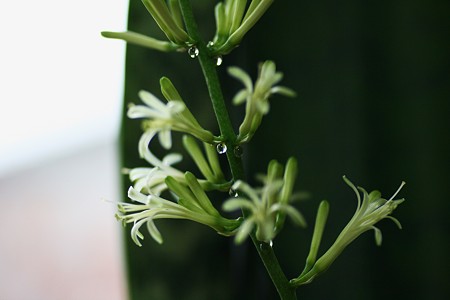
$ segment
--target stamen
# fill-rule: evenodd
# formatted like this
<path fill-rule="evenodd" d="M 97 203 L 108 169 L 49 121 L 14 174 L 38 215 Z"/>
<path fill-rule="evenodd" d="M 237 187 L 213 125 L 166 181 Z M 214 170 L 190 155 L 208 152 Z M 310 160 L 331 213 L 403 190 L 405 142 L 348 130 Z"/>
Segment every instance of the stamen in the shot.
<path fill-rule="evenodd" d="M 405 181 L 402 181 L 399 187 L 395 193 L 391 197 L 388 201 L 390 201 L 396 197 L 396 196 L 400 191 L 406 183 Z"/>

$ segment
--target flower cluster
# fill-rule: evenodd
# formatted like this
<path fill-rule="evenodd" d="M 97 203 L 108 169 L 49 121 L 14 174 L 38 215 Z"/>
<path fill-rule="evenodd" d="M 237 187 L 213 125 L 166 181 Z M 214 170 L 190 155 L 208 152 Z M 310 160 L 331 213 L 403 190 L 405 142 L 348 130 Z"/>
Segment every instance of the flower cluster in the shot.
<path fill-rule="evenodd" d="M 238 142 L 241 143 L 248 142 L 252 137 L 261 123 L 263 115 L 268 114 L 270 107 L 268 99 L 271 95 L 276 93 L 291 97 L 295 97 L 295 92 L 288 88 L 275 85 L 282 80 L 283 76 L 282 72 L 276 72 L 276 66 L 274 62 L 270 61 L 266 61 L 260 65 L 259 74 L 254 86 L 250 77 L 246 72 L 236 67 L 230 67 L 228 70 L 231 75 L 239 80 L 243 83 L 245 88 L 238 92 L 233 99 L 233 103 L 236 105 L 246 102 L 246 112 L 245 117 L 239 129 Z"/>
<path fill-rule="evenodd" d="M 230 220 L 222 217 L 213 206 L 204 190 L 228 190 L 231 184 L 226 182 L 218 161 L 218 155 L 213 146 L 205 143 L 206 158 L 195 140 L 189 136 L 184 136 L 183 143 L 186 149 L 206 179 L 198 180 L 193 174 L 188 172 L 184 173 L 172 166 L 183 159 L 180 154 L 170 153 L 160 160 L 150 152 L 148 148 L 142 149 L 144 158 L 153 167 L 145 167 L 135 168 L 128 171 L 133 186 L 129 188 L 128 195 L 129 199 L 140 204 L 130 203 L 120 203 L 118 206 L 120 214 L 116 214 L 117 219 L 121 220 L 124 224 L 133 223 L 131 234 L 133 241 L 140 246 L 139 238 L 143 240 L 143 236 L 139 229 L 145 222 L 151 235 L 158 243 L 162 243 L 162 238 L 153 221 L 160 218 L 181 219 L 191 220 L 209 226 L 222 235 L 231 235 L 240 224 L 240 220 Z M 161 197 L 162 192 L 169 190 L 176 196 L 176 202 Z"/>
<path fill-rule="evenodd" d="M 103 31 L 102 35 L 107 38 L 118 39 L 122 39 L 129 43 L 165 52 L 174 51 L 182 51 L 188 49 L 195 49 L 195 42 L 188 34 L 185 28 L 179 0 L 141 0 L 157 24 L 167 37 L 169 41 L 163 41 L 138 33 L 131 31 L 119 32 Z M 211 56 L 218 57 L 232 51 L 235 47 L 239 45 L 245 35 L 258 21 L 272 4 L 274 0 L 252 0 L 247 8 L 247 0 L 225 0 L 218 3 L 215 8 L 216 32 L 214 38 L 208 45 Z M 196 53 L 191 57 L 196 57 Z"/>
<path fill-rule="evenodd" d="M 184 29 L 184 25 L 179 4 L 179 0 L 170 0 L 166 1 L 158 0 L 141 0 L 155 21 L 167 37 L 169 41 L 162 41 L 132 31 L 120 32 L 113 32 L 105 31 L 101 33 L 104 37 L 124 40 L 130 43 L 165 52 L 170 51 L 186 49 L 192 43 L 191 39 Z"/>
<path fill-rule="evenodd" d="M 165 182 L 172 192 L 178 196 L 177 202 L 170 201 L 155 194 L 147 194 L 132 187 L 128 189 L 128 197 L 133 201 L 139 203 L 121 203 L 118 205 L 119 213 L 115 215 L 118 220 L 122 221 L 125 226 L 128 223 L 134 223 L 131 232 L 131 239 L 139 246 L 141 246 L 139 239 L 144 239 L 144 235 L 139 230 L 145 223 L 152 238 L 159 243 L 163 242 L 162 236 L 153 221 L 161 218 L 170 219 L 182 219 L 191 220 L 208 226 L 212 228 L 222 235 L 232 235 L 241 222 L 240 220 L 232 220 L 222 217 L 212 204 L 198 181 L 192 173 L 187 172 L 184 176 L 187 186 L 179 182 L 173 177 L 169 176 L 165 178 Z"/>
<path fill-rule="evenodd" d="M 221 169 L 215 145 L 218 139 L 210 132 L 202 128 L 186 106 L 179 94 L 169 79 L 163 77 L 160 82 L 162 93 L 168 103 L 164 103 L 149 92 L 142 91 L 138 94 L 145 105 L 130 105 L 127 116 L 131 118 L 143 118 L 144 132 L 140 138 L 138 147 L 140 156 L 151 166 L 135 168 L 127 171 L 133 184 L 129 189 L 128 196 L 133 203 L 120 203 L 117 218 L 125 224 L 133 223 L 131 234 L 133 241 L 140 246 L 140 240 L 144 237 L 139 230 L 143 224 L 147 223 L 147 228 L 154 240 L 162 244 L 162 238 L 153 221 L 160 218 L 181 219 L 186 219 L 198 222 L 214 229 L 222 235 L 231 235 L 240 224 L 241 220 L 230 220 L 222 217 L 211 203 L 205 192 L 209 190 L 215 190 L 228 191 L 232 182 L 227 182 Z M 172 166 L 182 160 L 182 155 L 175 153 L 169 153 L 162 160 L 156 157 L 149 149 L 149 144 L 157 134 L 162 147 L 170 149 L 172 145 L 171 134 L 172 129 L 189 134 L 183 136 L 183 145 L 205 179 L 197 179 L 193 174 L 188 172 L 184 173 Z M 161 196 L 167 189 L 176 197 L 175 202 Z M 204 150 L 202 151 L 194 137 L 203 141 Z"/>
<path fill-rule="evenodd" d="M 307 260 L 306 268 L 298 278 L 291 280 L 291 284 L 296 286 L 309 283 L 316 277 L 326 270 L 350 243 L 366 231 L 374 230 L 376 244 L 381 246 L 382 238 L 381 231 L 374 225 L 383 219 L 391 219 L 401 230 L 401 224 L 397 219 L 391 216 L 392 212 L 405 200 L 403 199 L 394 200 L 394 199 L 406 182 L 403 182 L 393 196 L 387 200 L 381 197 L 381 193 L 375 190 L 369 193 L 364 189 L 360 187 L 355 187 L 352 182 L 344 176 L 344 181 L 350 186 L 357 196 L 358 203 L 357 208 L 352 218 L 339 235 L 336 240 L 326 253 L 321 256 L 317 261 Z M 321 236 L 328 212 L 328 205 L 325 201 L 320 207 L 316 224 L 317 230 L 315 230 L 311 247 L 311 252 L 317 252 L 320 242 L 320 238 L 316 238 L 316 234 Z M 364 195 L 361 201 L 360 191 Z"/>
<path fill-rule="evenodd" d="M 259 189 L 254 189 L 246 183 L 242 181 L 237 181 L 231 188 L 237 192 L 237 197 L 229 199 L 223 204 L 224 211 L 232 211 L 238 209 L 242 209 L 248 214 L 242 224 L 239 228 L 235 238 L 236 243 L 242 243 L 256 226 L 256 239 L 268 243 L 273 240 L 283 225 L 286 214 L 298 225 L 305 226 L 306 223 L 303 217 L 289 202 L 293 199 L 292 192 L 296 176 L 297 162 L 293 157 L 288 160 L 283 176 L 283 166 L 274 160 L 269 163 L 267 175 L 260 178 L 264 185 Z"/>
<path fill-rule="evenodd" d="M 130 105 L 127 115 L 131 119 L 141 118 L 145 119 L 144 124 L 145 132 L 140 141 L 139 146 L 139 153 L 144 157 L 149 144 L 153 137 L 158 134 L 161 145 L 166 149 L 170 149 L 172 144 L 171 137 L 171 130 L 182 132 L 190 134 L 207 143 L 214 143 L 220 141 L 211 132 L 202 128 L 186 106 L 178 92 L 168 78 L 163 77 L 160 82 L 162 92 L 168 102 L 164 103 L 149 92 L 142 91 L 138 94 L 145 105 Z"/>
<path fill-rule="evenodd" d="M 239 45 L 245 35 L 263 15 L 273 2 L 273 0 L 252 0 L 246 11 L 247 0 L 224 0 L 223 2 L 219 2 L 215 7 L 216 29 L 216 33 L 213 40 L 210 44 L 210 48 L 213 54 L 218 55 L 227 54 L 234 48 Z"/>
<path fill-rule="evenodd" d="M 297 171 L 297 162 L 295 158 L 288 159 L 285 166 L 274 160 L 269 163 L 267 173 L 257 178 L 263 185 L 256 188 L 241 180 L 245 177 L 241 159 L 242 153 L 241 144 L 249 142 L 259 127 L 263 118 L 270 110 L 269 98 L 275 93 L 294 98 L 295 91 L 277 84 L 283 79 L 283 73 L 277 72 L 275 62 L 267 61 L 260 64 L 257 78 L 254 84 L 249 74 L 237 67 L 230 67 L 228 71 L 231 76 L 241 81 L 244 86 L 232 99 L 233 105 L 245 104 L 245 115 L 236 136 L 227 112 L 213 63 L 221 64 L 223 55 L 227 54 L 240 44 L 243 38 L 275 0 L 219 0 L 215 8 L 216 32 L 214 38 L 206 44 L 200 38 L 189 0 L 142 0 L 143 4 L 168 39 L 163 41 L 134 32 L 101 32 L 104 37 L 124 40 L 130 43 L 161 51 L 187 51 L 191 58 L 199 57 L 221 133 L 217 136 L 202 127 L 191 112 L 170 80 L 164 77 L 160 81 L 161 91 L 166 101 L 162 101 L 150 92 L 140 91 L 141 105 L 131 104 L 126 115 L 132 119 L 142 119 L 143 132 L 138 145 L 139 154 L 149 166 L 125 170 L 133 184 L 128 190 L 129 202 L 119 203 L 116 218 L 125 225 L 132 224 L 131 238 L 139 247 L 144 236 L 140 230 L 145 224 L 151 237 L 158 243 L 164 242 L 162 236 L 154 222 L 159 219 L 180 219 L 193 221 L 207 226 L 224 236 L 235 236 L 236 244 L 243 243 L 250 235 L 282 298 L 293 296 L 294 288 L 310 282 L 325 271 L 350 243 L 366 231 L 374 230 L 376 244 L 381 246 L 382 238 L 381 230 L 374 226 L 383 219 L 390 219 L 401 228 L 400 222 L 390 215 L 404 199 L 393 200 L 404 185 L 404 181 L 388 201 L 377 191 L 368 192 L 360 187 L 355 187 L 344 175 L 344 180 L 356 194 L 358 202 L 356 212 L 329 249 L 317 260 L 318 252 L 329 211 L 329 203 L 324 200 L 319 206 L 309 253 L 304 270 L 298 277 L 287 282 L 279 267 L 273 252 L 267 251 L 288 217 L 297 225 L 306 226 L 305 217 L 290 203 L 301 196 L 293 193 Z M 173 166 L 183 160 L 179 153 L 169 153 L 161 159 L 155 156 L 148 147 L 156 135 L 162 147 L 168 150 L 172 148 L 172 131 L 183 133 L 183 146 L 203 177 L 199 178 L 190 172 L 184 172 Z M 224 218 L 213 204 L 206 193 L 210 191 L 228 192 L 232 197 L 222 203 L 222 210 L 229 212 L 241 209 L 242 217 L 235 219 Z M 228 147 L 233 147 L 233 153 L 227 152 L 227 157 L 232 178 L 227 181 L 221 167 L 218 154 L 226 153 Z"/>

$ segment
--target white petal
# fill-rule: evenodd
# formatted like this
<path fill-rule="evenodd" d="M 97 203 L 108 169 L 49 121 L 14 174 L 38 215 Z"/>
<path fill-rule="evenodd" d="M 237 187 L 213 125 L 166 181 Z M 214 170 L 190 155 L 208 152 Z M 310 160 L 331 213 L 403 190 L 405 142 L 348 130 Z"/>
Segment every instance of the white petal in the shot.
<path fill-rule="evenodd" d="M 171 133 L 170 129 L 164 129 L 159 132 L 158 136 L 161 146 L 166 149 L 170 149 L 172 145 Z"/>
<path fill-rule="evenodd" d="M 246 72 L 241 69 L 237 67 L 231 67 L 229 68 L 228 69 L 228 73 L 232 76 L 242 81 L 244 85 L 249 92 L 252 92 L 253 88 L 253 86 L 252 81 L 250 77 Z"/>
<path fill-rule="evenodd" d="M 135 105 L 135 106 L 130 107 L 127 112 L 128 119 L 129 118 L 133 119 L 140 118 L 160 118 L 162 114 L 161 113 L 160 111 L 147 107 L 139 105 Z"/>
<path fill-rule="evenodd" d="M 148 145 L 149 147 L 149 144 L 155 135 L 156 135 L 157 131 L 153 130 L 148 130 L 144 132 L 139 141 L 138 148 L 139 153 L 141 158 L 146 157 L 147 152 L 149 152 Z"/>
<path fill-rule="evenodd" d="M 239 190 L 241 191 L 252 200 L 254 204 L 258 205 L 261 202 L 255 189 L 254 190 L 251 186 L 244 182 L 240 180 L 239 180 L 235 182 L 232 187 L 233 190 Z"/>
<path fill-rule="evenodd" d="M 154 240 L 160 244 L 164 243 L 161 235 L 159 231 L 155 225 L 153 221 L 154 220 L 148 220 L 147 223 L 147 228 L 150 234 Z"/>
<path fill-rule="evenodd" d="M 247 209 L 251 210 L 254 208 L 254 204 L 250 201 L 248 199 L 242 198 L 231 198 L 223 203 L 222 208 L 225 211 L 231 212 L 232 211 L 244 208 Z"/>
<path fill-rule="evenodd" d="M 167 155 L 162 159 L 163 164 L 168 165 L 173 165 L 181 161 L 182 161 L 182 155 L 177 153 L 171 153 Z"/>
<path fill-rule="evenodd" d="M 146 91 L 141 90 L 139 93 L 139 96 L 144 103 L 150 107 L 162 112 L 167 110 L 166 105 L 160 100 L 151 93 Z"/>
<path fill-rule="evenodd" d="M 234 105 L 238 105 L 244 103 L 246 100 L 249 94 L 249 92 L 245 89 L 243 89 L 236 94 L 232 100 L 232 102 Z"/>
<path fill-rule="evenodd" d="M 289 88 L 282 86 L 276 86 L 271 88 L 270 92 L 273 94 L 277 93 L 282 95 L 285 96 L 290 97 L 294 97 L 296 96 L 296 92 L 293 90 Z"/>
<path fill-rule="evenodd" d="M 147 219 L 143 219 L 138 222 L 134 224 L 131 230 L 131 237 L 134 242 L 140 247 L 142 246 L 138 238 L 142 239 L 143 241 L 144 237 L 143 235 L 139 230 L 143 223 L 147 221 Z"/>
<path fill-rule="evenodd" d="M 249 235 L 252 230 L 254 226 L 254 221 L 252 217 L 251 217 L 247 219 L 240 225 L 240 226 L 236 235 L 235 240 L 236 244 L 239 244 L 245 241 Z"/>
<path fill-rule="evenodd" d="M 149 197 L 139 192 L 132 187 L 131 186 L 128 190 L 128 196 L 131 200 L 144 204 L 148 204 L 149 200 Z"/>
<path fill-rule="evenodd" d="M 168 102 L 167 106 L 167 110 L 169 111 L 171 115 L 182 112 L 186 107 L 184 103 L 180 101 L 174 101 L 176 100 Z"/>
<path fill-rule="evenodd" d="M 129 176 L 130 180 L 133 182 L 137 180 L 147 176 L 148 174 L 152 169 L 153 168 L 135 168 L 131 170 L 130 169 Z"/>

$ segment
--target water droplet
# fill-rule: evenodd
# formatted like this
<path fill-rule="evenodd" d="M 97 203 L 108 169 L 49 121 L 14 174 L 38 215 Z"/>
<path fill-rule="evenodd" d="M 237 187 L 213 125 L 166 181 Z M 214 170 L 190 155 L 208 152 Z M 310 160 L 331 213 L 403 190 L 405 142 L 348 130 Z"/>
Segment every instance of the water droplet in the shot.
<path fill-rule="evenodd" d="M 192 46 L 187 50 L 188 54 L 191 58 L 195 58 L 199 55 L 199 51 L 197 47 L 196 46 Z"/>
<path fill-rule="evenodd" d="M 207 44 L 208 49 L 209 48 L 213 46 L 214 46 L 214 42 L 213 41 L 209 41 Z"/>
<path fill-rule="evenodd" d="M 222 64 L 223 60 L 222 56 L 218 56 L 217 58 L 216 56 L 216 66 L 220 66 Z"/>
<path fill-rule="evenodd" d="M 236 190 L 230 188 L 229 193 L 230 196 L 233 197 L 238 197 L 239 196 L 237 192 L 238 191 L 234 191 Z"/>
<path fill-rule="evenodd" d="M 227 147 L 225 143 L 220 143 L 218 144 L 217 144 L 216 148 L 218 153 L 221 154 L 223 154 L 227 152 Z"/>
<path fill-rule="evenodd" d="M 234 149 L 234 154 L 235 156 L 240 158 L 241 156 L 242 158 L 243 152 L 243 148 L 239 145 L 237 145 Z"/>
<path fill-rule="evenodd" d="M 262 251 L 266 251 L 270 249 L 271 247 L 272 249 L 273 243 L 271 239 L 269 242 L 270 243 L 262 242 L 259 244 L 260 248 Z"/>

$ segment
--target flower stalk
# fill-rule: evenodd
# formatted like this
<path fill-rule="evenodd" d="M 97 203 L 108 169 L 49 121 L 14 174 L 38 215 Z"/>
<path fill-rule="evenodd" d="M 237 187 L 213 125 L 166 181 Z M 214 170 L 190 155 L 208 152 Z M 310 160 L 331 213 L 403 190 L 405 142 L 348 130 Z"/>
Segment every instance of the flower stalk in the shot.
<path fill-rule="evenodd" d="M 127 116 L 134 119 L 143 119 L 143 132 L 138 145 L 139 154 L 151 166 L 126 170 L 133 184 L 127 192 L 131 203 L 119 203 L 116 218 L 125 224 L 132 223 L 131 238 L 139 247 L 144 236 L 139 229 L 145 224 L 152 238 L 159 243 L 163 242 L 162 236 L 153 221 L 163 218 L 190 220 L 208 226 L 224 236 L 234 236 L 237 245 L 250 237 L 282 300 L 297 300 L 296 290 L 299 286 L 309 283 L 326 270 L 349 244 L 366 231 L 374 230 L 376 244 L 381 246 L 382 234 L 375 224 L 385 218 L 391 219 L 401 229 L 400 222 L 390 215 L 404 199 L 394 200 L 404 182 L 389 200 L 383 199 L 378 191 L 367 192 L 362 187 L 355 187 L 344 175 L 344 180 L 356 194 L 358 203 L 356 212 L 329 249 L 317 259 L 320 245 L 329 211 L 329 203 L 323 200 L 319 206 L 309 253 L 303 270 L 299 276 L 289 281 L 283 272 L 273 249 L 273 241 L 283 227 L 287 216 L 299 226 L 307 226 L 304 217 L 291 203 L 297 195 L 293 193 L 297 172 L 297 160 L 291 157 L 284 166 L 275 160 L 270 161 L 266 174 L 258 177 L 262 187 L 254 188 L 245 181 L 241 145 L 251 140 L 270 108 L 269 97 L 274 94 L 294 97 L 295 92 L 278 84 L 284 75 L 276 70 L 275 63 L 269 60 L 260 64 L 258 76 L 254 84 L 248 74 L 236 67 L 228 68 L 229 74 L 243 83 L 244 88 L 237 93 L 231 102 L 236 105 L 245 103 L 245 115 L 238 132 L 234 131 L 224 99 L 216 68 L 224 55 L 228 53 L 239 44 L 244 36 L 262 16 L 274 0 L 251 0 L 249 6 L 247 0 L 224 0 L 216 5 L 215 12 L 217 30 L 213 40 L 206 43 L 200 36 L 189 0 L 141 0 L 169 41 L 162 41 L 134 32 L 101 32 L 104 37 L 124 40 L 130 43 L 165 52 L 186 50 L 191 58 L 199 60 L 220 132 L 218 136 L 203 128 L 188 108 L 172 82 L 164 76 L 160 81 L 161 92 L 167 102 L 146 91 L 139 92 L 139 97 L 145 105 L 130 105 Z M 168 150 L 172 147 L 171 131 L 183 132 L 183 146 L 204 178 L 197 179 L 191 172 L 183 172 L 172 166 L 183 159 L 179 153 L 169 153 L 160 160 L 149 149 L 150 142 L 157 136 L 162 147 Z M 221 204 L 224 211 L 242 210 L 242 217 L 234 220 L 223 217 L 210 200 L 206 192 L 212 190 L 232 193 L 232 197 Z M 221 168 L 218 155 L 226 153 L 232 179 L 227 180 Z M 197 139 L 203 144 L 203 150 L 199 145 Z"/>
<path fill-rule="evenodd" d="M 180 0 L 180 6 L 188 34 L 190 35 L 199 51 L 199 60 L 206 82 L 213 107 L 219 126 L 221 137 L 229 149 L 234 149 L 237 145 L 237 137 L 234 132 L 228 112 L 226 108 L 224 99 L 217 73 L 214 55 L 208 48 L 205 43 L 200 37 L 197 26 L 189 0 Z M 272 247 L 260 242 L 255 238 L 254 233 L 249 234 L 261 258 L 282 300 L 297 300 L 295 290 L 289 283 L 276 257 Z M 234 180 L 244 179 L 244 174 L 242 161 L 241 157 L 235 155 L 233 151 L 227 151 L 227 156 L 231 172 Z M 248 216 L 244 213 L 244 219 Z"/>

